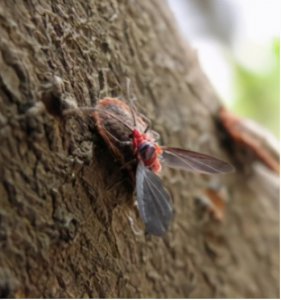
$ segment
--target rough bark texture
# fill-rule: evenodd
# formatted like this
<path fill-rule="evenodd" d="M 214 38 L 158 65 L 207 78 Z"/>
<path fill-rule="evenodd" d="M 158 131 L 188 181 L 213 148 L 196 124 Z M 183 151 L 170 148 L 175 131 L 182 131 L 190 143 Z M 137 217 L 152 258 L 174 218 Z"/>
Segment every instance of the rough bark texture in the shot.
<path fill-rule="evenodd" d="M 126 96 L 125 79 L 130 78 L 132 85 L 131 93 L 138 98 L 138 104 L 152 121 L 153 127 L 161 134 L 163 143 L 201 151 L 229 160 L 219 140 L 220 134 L 213 119 L 220 103 L 198 65 L 195 52 L 182 44 L 164 1 L 97 0 L 93 1 L 7 1 L 0 2 L 0 135 L 1 139 L 0 158 L 1 177 L 0 188 L 0 296 L 19 297 L 257 297 L 279 297 L 279 217 L 276 197 L 256 192 L 254 178 L 238 171 L 233 175 L 209 177 L 167 170 L 163 174 L 164 183 L 173 195 L 175 215 L 171 228 L 164 238 L 149 237 L 144 235 L 141 221 L 131 204 L 133 193 L 128 183 L 115 184 L 117 171 L 118 180 L 125 176 L 103 142 L 87 120 L 82 117 L 56 118 L 40 107 L 47 87 L 50 91 L 56 75 L 64 80 L 64 86 L 59 97 L 75 100 L 78 106 L 92 106 L 97 99 L 106 96 Z M 222 224 L 215 222 L 203 212 L 193 199 L 198 190 L 214 180 L 229 189 L 226 220 Z"/>

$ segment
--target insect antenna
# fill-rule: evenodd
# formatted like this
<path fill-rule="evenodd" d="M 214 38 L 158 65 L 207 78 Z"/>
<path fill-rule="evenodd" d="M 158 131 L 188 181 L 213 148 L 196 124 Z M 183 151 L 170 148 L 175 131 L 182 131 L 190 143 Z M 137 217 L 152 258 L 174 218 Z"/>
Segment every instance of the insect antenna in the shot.
<path fill-rule="evenodd" d="M 96 111 L 102 113 L 103 113 L 109 116 L 118 121 L 122 124 L 128 129 L 131 131 L 133 131 L 133 128 L 126 123 L 118 117 L 115 115 L 105 110 L 103 110 L 91 107 L 79 107 L 78 109 L 76 108 L 72 109 L 68 109 L 62 114 L 65 116 L 71 115 L 75 115 L 80 111 L 84 113 L 92 113 Z"/>
<path fill-rule="evenodd" d="M 133 99 L 130 94 L 130 92 L 131 80 L 128 78 L 126 78 L 126 82 L 127 96 L 128 100 L 129 98 L 130 104 L 131 105 L 129 105 L 133 120 L 134 127 L 136 128 L 136 116 L 134 108 Z"/>

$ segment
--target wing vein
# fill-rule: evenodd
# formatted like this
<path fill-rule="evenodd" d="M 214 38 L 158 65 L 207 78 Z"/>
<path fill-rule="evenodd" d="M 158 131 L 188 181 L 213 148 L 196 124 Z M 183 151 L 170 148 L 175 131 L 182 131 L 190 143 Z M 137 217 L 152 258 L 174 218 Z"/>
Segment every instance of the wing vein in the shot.
<path fill-rule="evenodd" d="M 211 169 L 215 171 L 221 172 L 220 171 L 220 170 L 211 165 L 207 163 L 204 163 L 204 162 L 197 159 L 195 159 L 192 157 L 186 158 L 185 156 L 183 157 L 182 155 L 173 153 L 169 151 L 165 151 L 167 152 L 171 155 L 175 156 L 176 157 L 189 166 L 193 169 L 197 169 L 195 167 L 189 164 L 188 165 L 188 161 L 190 162 L 191 161 L 202 166 L 206 166 Z"/>

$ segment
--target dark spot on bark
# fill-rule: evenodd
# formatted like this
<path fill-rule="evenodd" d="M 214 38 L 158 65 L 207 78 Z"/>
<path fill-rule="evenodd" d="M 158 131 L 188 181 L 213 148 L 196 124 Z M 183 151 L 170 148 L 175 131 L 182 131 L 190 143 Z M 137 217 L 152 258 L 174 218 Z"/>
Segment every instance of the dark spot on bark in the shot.
<path fill-rule="evenodd" d="M 60 233 L 60 237 L 62 241 L 68 242 L 74 239 L 76 235 L 78 228 L 78 222 L 72 215 L 72 214 L 67 211 L 63 208 L 57 208 L 53 214 L 53 218 L 57 226 Z"/>
<path fill-rule="evenodd" d="M 67 225 L 65 228 L 62 228 L 61 233 L 61 239 L 65 241 L 66 242 L 68 242 L 74 239 L 77 233 L 78 225 L 78 221 L 74 219 L 72 219 Z"/>
<path fill-rule="evenodd" d="M 4 186 L 8 195 L 8 198 L 11 203 L 15 205 L 16 204 L 18 204 L 17 196 L 17 192 L 13 183 L 8 180 L 4 180 Z"/>
<path fill-rule="evenodd" d="M 47 111 L 52 115 L 58 117 L 62 116 L 63 109 L 64 109 L 66 105 L 58 95 L 56 95 L 52 92 L 47 92 L 42 95 L 42 100 L 45 105 Z"/>
<path fill-rule="evenodd" d="M 18 106 L 18 108 L 19 114 L 23 114 L 27 112 L 28 110 L 34 106 L 35 102 L 33 101 L 27 101 L 29 102 L 20 103 Z"/>
<path fill-rule="evenodd" d="M 17 288 L 18 284 L 17 280 L 16 279 L 8 269 L 6 269 L 0 268 L 0 297 L 1 299 L 6 298 L 15 298 L 14 294 Z"/>

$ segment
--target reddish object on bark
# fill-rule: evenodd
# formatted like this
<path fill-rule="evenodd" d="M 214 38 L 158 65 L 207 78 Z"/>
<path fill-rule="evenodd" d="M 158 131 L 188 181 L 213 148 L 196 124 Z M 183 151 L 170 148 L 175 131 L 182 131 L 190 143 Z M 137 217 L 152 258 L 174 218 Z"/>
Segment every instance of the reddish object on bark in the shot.
<path fill-rule="evenodd" d="M 253 160 L 258 160 L 263 164 L 276 173 L 279 174 L 280 170 L 279 157 L 279 152 L 273 144 L 271 135 L 269 136 L 268 132 L 252 121 L 246 119 L 240 118 L 229 111 L 225 107 L 221 107 L 219 114 L 219 120 L 230 139 L 233 143 L 233 145 L 239 148 L 250 155 Z"/>
<path fill-rule="evenodd" d="M 182 149 L 158 146 L 157 140 L 158 134 L 149 129 L 148 123 L 143 116 L 136 112 L 134 108 L 129 106 L 121 100 L 114 98 L 106 98 L 98 101 L 94 109 L 93 115 L 99 132 L 117 159 L 126 164 L 131 176 L 135 176 L 138 209 L 142 219 L 146 225 L 146 229 L 148 233 L 161 236 L 166 232 L 173 215 L 173 212 L 170 201 L 170 196 L 164 188 L 160 179 L 157 175 L 161 170 L 162 164 L 173 168 L 207 174 L 224 173 L 232 171 L 233 167 L 227 163 L 208 155 Z M 136 163 L 129 167 L 131 161 Z"/>

